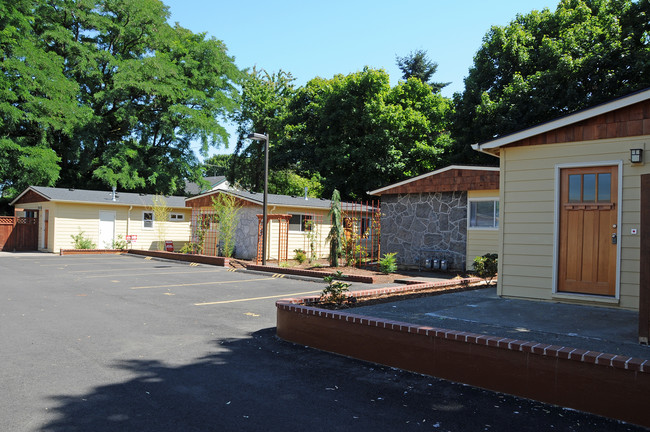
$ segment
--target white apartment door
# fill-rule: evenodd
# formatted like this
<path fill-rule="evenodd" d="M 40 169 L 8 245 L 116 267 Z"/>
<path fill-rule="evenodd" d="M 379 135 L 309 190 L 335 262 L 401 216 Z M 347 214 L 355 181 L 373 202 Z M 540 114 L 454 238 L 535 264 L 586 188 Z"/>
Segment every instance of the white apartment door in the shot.
<path fill-rule="evenodd" d="M 114 211 L 99 211 L 99 242 L 98 247 L 100 248 L 111 249 L 115 236 L 115 221 L 116 215 Z"/>

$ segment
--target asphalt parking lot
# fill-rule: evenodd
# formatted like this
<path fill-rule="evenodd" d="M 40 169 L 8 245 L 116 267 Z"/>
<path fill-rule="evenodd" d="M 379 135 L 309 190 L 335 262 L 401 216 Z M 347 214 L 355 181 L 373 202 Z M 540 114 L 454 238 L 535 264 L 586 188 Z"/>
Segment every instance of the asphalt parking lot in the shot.
<path fill-rule="evenodd" d="M 318 294 L 324 286 L 322 282 L 281 278 L 276 275 L 229 271 L 224 268 L 145 259 L 132 256 L 59 256 L 48 254 L 0 254 L 0 429 L 8 431 L 375 431 L 414 430 L 459 431 L 594 431 L 632 431 L 641 429 L 599 417 L 349 359 L 280 341 L 275 338 L 275 301 L 281 297 Z"/>

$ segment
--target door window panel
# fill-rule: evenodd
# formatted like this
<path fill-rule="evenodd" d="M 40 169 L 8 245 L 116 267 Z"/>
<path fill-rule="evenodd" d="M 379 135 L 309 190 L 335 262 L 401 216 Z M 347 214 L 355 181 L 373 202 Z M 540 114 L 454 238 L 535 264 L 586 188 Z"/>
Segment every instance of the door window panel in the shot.
<path fill-rule="evenodd" d="M 611 173 L 602 173 L 598 175 L 598 202 L 607 202 L 611 201 Z"/>
<path fill-rule="evenodd" d="M 569 175 L 569 202 L 581 202 L 581 175 Z"/>

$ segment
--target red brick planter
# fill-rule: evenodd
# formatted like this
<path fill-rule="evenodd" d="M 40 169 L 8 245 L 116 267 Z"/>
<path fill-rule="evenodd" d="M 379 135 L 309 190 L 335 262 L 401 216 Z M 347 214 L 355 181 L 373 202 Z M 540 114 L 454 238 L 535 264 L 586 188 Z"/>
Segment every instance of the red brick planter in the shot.
<path fill-rule="evenodd" d="M 647 406 L 650 393 L 650 360 L 639 359 L 520 340 L 516 340 L 422 326 L 359 315 L 351 311 L 335 311 L 299 304 L 300 298 L 277 301 L 277 335 L 284 340 L 347 356 L 510 394 L 568 407 L 645 426 L 650 428 L 650 411 Z"/>
<path fill-rule="evenodd" d="M 137 250 L 133 249 L 128 251 L 129 254 L 133 254 L 180 261 L 198 263 L 219 266 L 229 266 L 229 258 L 208 256 L 195 254 L 187 254 L 172 252 L 144 250 Z"/>
<path fill-rule="evenodd" d="M 321 278 L 332 275 L 332 272 L 319 271 L 315 270 L 295 269 L 283 267 L 274 267 L 251 264 L 247 265 L 247 269 L 252 270 L 263 271 L 275 273 Z M 345 275 L 345 281 L 351 282 L 370 283 L 370 284 L 375 283 L 379 276 Z"/>
<path fill-rule="evenodd" d="M 127 251 L 115 249 L 66 249 L 68 250 L 60 249 L 60 255 L 80 255 L 103 254 L 119 254 L 124 253 Z"/>

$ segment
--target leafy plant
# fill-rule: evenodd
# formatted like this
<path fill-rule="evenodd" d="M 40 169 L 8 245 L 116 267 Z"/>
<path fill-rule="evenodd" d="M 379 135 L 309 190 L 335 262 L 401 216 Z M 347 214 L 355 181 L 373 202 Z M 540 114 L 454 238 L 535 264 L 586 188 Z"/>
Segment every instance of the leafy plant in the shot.
<path fill-rule="evenodd" d="M 396 256 L 396 252 L 391 253 L 386 253 L 379 261 L 379 267 L 381 272 L 385 274 L 389 274 L 395 272 L 397 269 Z"/>
<path fill-rule="evenodd" d="M 120 250 L 125 250 L 127 247 L 127 242 L 121 234 L 117 235 L 117 239 L 113 239 L 111 243 L 111 249 Z"/>
<path fill-rule="evenodd" d="M 331 203 L 329 214 L 331 221 L 331 229 L 326 239 L 330 245 L 330 265 L 333 267 L 338 267 L 338 259 L 341 254 L 341 248 L 343 233 L 340 195 L 339 191 L 335 189 L 332 194 Z"/>
<path fill-rule="evenodd" d="M 166 221 L 168 220 L 171 209 L 167 204 L 165 197 L 161 195 L 155 195 L 152 199 L 153 202 L 152 209 L 157 238 L 157 248 L 160 252 L 165 249 L 166 232 L 167 226 Z"/>
<path fill-rule="evenodd" d="M 202 254 L 205 248 L 205 237 L 208 230 L 215 216 L 211 214 L 200 214 L 197 216 L 195 232 L 196 241 L 193 245 L 194 249 L 198 254 Z"/>
<path fill-rule="evenodd" d="M 84 232 L 80 230 L 77 235 L 70 235 L 74 242 L 74 249 L 95 249 L 96 245 L 91 239 L 84 236 Z"/>
<path fill-rule="evenodd" d="M 242 206 L 235 196 L 224 193 L 220 193 L 216 197 L 212 199 L 214 209 L 218 224 L 218 229 L 220 241 L 221 255 L 225 257 L 232 257 L 235 246 L 235 239 L 236 229 L 239 222 L 239 216 Z"/>
<path fill-rule="evenodd" d="M 496 277 L 498 270 L 498 255 L 493 253 L 489 253 L 480 257 L 476 257 L 473 262 L 473 267 L 476 275 L 484 279 L 487 285 L 491 285 L 492 280 Z"/>
<path fill-rule="evenodd" d="M 307 239 L 309 246 L 309 253 L 310 251 L 309 259 L 310 264 L 317 259 L 318 232 L 318 226 L 313 219 L 305 220 L 305 235 Z"/>
<path fill-rule="evenodd" d="M 185 254 L 191 254 L 195 253 L 198 249 L 198 245 L 195 243 L 191 242 L 187 242 L 181 247 L 179 252 Z"/>
<path fill-rule="evenodd" d="M 340 307 L 348 298 L 347 293 L 351 284 L 341 281 L 341 279 L 346 277 L 341 271 L 337 271 L 336 274 L 324 277 L 324 281 L 328 283 L 327 287 L 322 292 L 320 298 L 320 302 L 327 304 L 333 304 Z"/>
<path fill-rule="evenodd" d="M 304 263 L 307 259 L 307 256 L 305 252 L 301 249 L 296 249 L 294 250 L 295 254 L 294 259 L 300 263 L 300 264 Z"/>

